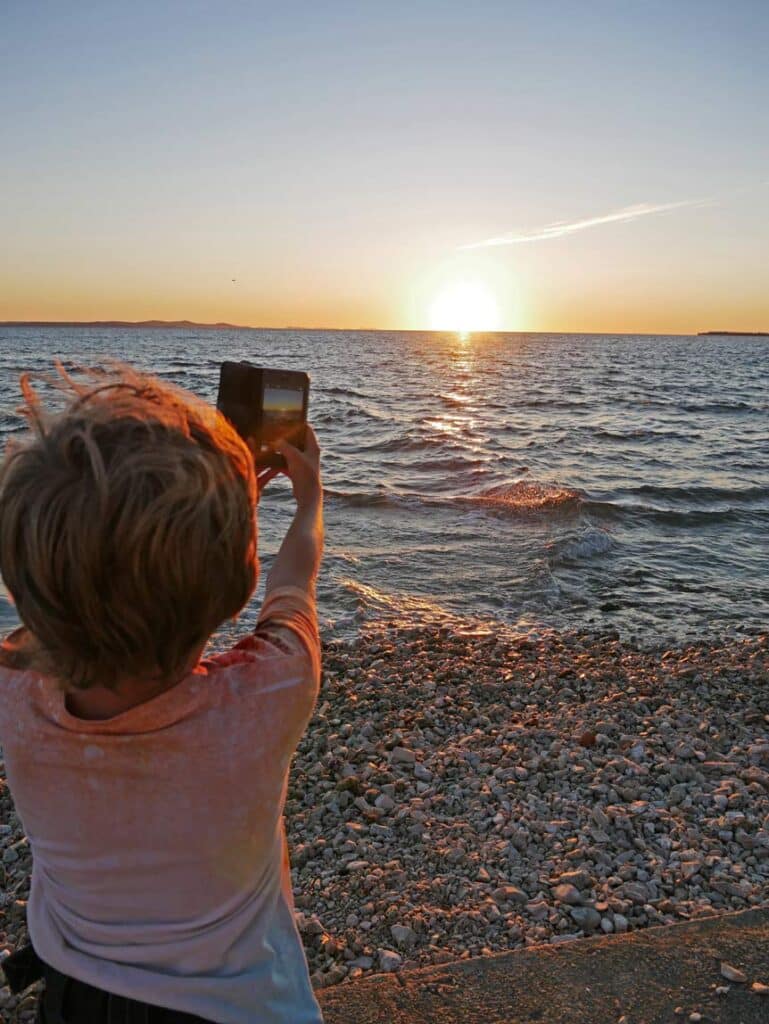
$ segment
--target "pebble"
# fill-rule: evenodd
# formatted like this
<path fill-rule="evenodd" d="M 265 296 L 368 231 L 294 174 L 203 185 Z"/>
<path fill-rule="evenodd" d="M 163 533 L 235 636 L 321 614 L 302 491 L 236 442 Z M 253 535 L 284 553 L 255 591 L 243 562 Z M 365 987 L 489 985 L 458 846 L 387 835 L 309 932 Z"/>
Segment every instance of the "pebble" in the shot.
<path fill-rule="evenodd" d="M 649 893 L 648 889 L 643 883 L 637 882 L 626 882 L 623 887 L 623 892 L 634 904 L 643 905 L 649 900 Z"/>
<path fill-rule="evenodd" d="M 372 957 L 368 956 L 361 956 L 349 962 L 349 966 L 353 968 L 359 968 L 363 970 L 367 970 L 373 967 L 374 961 Z"/>
<path fill-rule="evenodd" d="M 571 908 L 569 912 L 574 921 L 586 932 L 591 932 L 598 928 L 601 922 L 601 914 L 593 908 L 588 906 L 582 907 L 576 906 Z"/>
<path fill-rule="evenodd" d="M 603 809 L 597 805 L 591 812 L 591 818 L 601 829 L 606 830 L 610 825 L 610 820 Z"/>
<path fill-rule="evenodd" d="M 578 889 L 573 884 L 567 883 L 556 885 L 553 890 L 553 894 L 556 900 L 562 903 L 573 905 L 583 903 L 583 898 Z"/>
<path fill-rule="evenodd" d="M 510 903 L 525 904 L 528 900 L 528 896 L 518 887 L 511 885 L 504 885 L 494 890 L 492 894 L 493 899 L 498 903 Z"/>
<path fill-rule="evenodd" d="M 720 972 L 722 977 L 731 982 L 738 983 L 746 983 L 748 979 L 746 974 L 741 970 L 728 963 L 729 962 L 722 961 L 720 965 Z"/>
<path fill-rule="evenodd" d="M 413 764 L 416 760 L 416 755 L 413 751 L 403 747 L 397 746 L 391 752 L 391 761 L 395 764 Z"/>
<path fill-rule="evenodd" d="M 550 908 L 547 903 L 542 900 L 536 900 L 538 901 L 529 902 L 526 909 L 530 917 L 535 921 L 543 921 L 549 916 Z"/>
<path fill-rule="evenodd" d="M 754 993 L 765 996 L 769 995 L 769 984 L 766 984 L 759 981 L 754 981 L 750 987 L 750 991 L 754 992 Z"/>
<path fill-rule="evenodd" d="M 349 861 L 346 865 L 346 870 L 349 872 L 355 872 L 363 870 L 369 866 L 369 862 L 365 860 L 355 860 Z"/>
<path fill-rule="evenodd" d="M 397 952 L 387 949 L 380 949 L 378 952 L 378 959 L 381 970 L 385 972 L 390 972 L 396 970 L 402 962 L 402 958 Z"/>
<path fill-rule="evenodd" d="M 390 930 L 393 938 L 399 946 L 409 946 L 413 945 L 417 938 L 416 932 L 411 927 L 399 924 L 391 925 Z"/>
<path fill-rule="evenodd" d="M 559 885 L 570 885 L 580 889 L 585 889 L 593 887 L 593 879 L 585 870 L 576 870 L 564 873 L 559 876 L 557 880 Z"/>

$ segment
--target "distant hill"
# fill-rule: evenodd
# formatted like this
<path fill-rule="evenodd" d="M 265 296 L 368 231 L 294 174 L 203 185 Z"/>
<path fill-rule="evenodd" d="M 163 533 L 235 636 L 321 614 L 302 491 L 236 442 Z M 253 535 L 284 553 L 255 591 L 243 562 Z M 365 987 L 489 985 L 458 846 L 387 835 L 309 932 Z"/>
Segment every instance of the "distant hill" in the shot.
<path fill-rule="evenodd" d="M 21 327 L 94 327 L 102 328 L 109 327 L 144 328 L 195 328 L 218 329 L 250 329 L 244 326 L 221 322 L 207 324 L 194 322 L 187 320 L 170 321 L 158 320 L 150 320 L 135 322 L 127 321 L 109 320 L 107 321 L 0 321 L 0 326 Z"/>
<path fill-rule="evenodd" d="M 699 336 L 745 336 L 749 337 L 762 336 L 769 336 L 769 332 L 761 331 L 730 331 L 726 330 L 722 331 L 709 331 L 699 332 Z"/>

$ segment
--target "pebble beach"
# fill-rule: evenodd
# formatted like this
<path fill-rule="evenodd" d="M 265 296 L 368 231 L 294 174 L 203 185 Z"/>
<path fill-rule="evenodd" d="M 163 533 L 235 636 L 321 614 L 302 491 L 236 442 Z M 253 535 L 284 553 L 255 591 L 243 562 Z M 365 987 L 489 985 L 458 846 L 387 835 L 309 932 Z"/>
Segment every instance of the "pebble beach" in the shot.
<path fill-rule="evenodd" d="M 382 624 L 367 628 L 355 641 L 325 643 L 323 682 L 315 714 L 294 760 L 286 807 L 297 918 L 316 988 L 369 975 L 539 944 L 565 942 L 769 904 L 769 635 L 666 647 L 639 646 L 614 634 L 558 633 L 520 638 L 435 625 L 411 629 Z M 0 811 L 1 874 L 0 946 L 7 954 L 24 941 L 30 862 L 28 845 L 3 784 Z M 0 992 L 3 1021 L 32 1021 L 34 992 L 19 999 Z"/>
<path fill-rule="evenodd" d="M 325 678 L 317 710 L 295 760 L 286 813 L 299 921 L 315 985 L 324 986 L 370 974 L 546 943 L 558 943 L 769 904 L 769 637 L 643 650 L 616 637 L 573 633 L 518 640 L 439 629 L 380 629 L 371 631 L 352 645 L 330 644 L 325 653 Z"/>

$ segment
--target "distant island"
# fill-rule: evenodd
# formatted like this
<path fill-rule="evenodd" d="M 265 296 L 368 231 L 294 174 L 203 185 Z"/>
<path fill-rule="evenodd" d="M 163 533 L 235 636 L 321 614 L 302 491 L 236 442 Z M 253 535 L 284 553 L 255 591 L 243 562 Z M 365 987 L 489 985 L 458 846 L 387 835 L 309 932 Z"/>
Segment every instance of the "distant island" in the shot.
<path fill-rule="evenodd" d="M 109 320 L 107 321 L 0 321 L 0 326 L 7 327 L 88 327 L 105 328 L 114 327 L 137 328 L 195 328 L 236 330 L 241 329 L 251 329 L 243 325 L 236 325 L 224 322 L 210 323 L 200 323 L 187 320 L 168 321 L 162 320 L 149 320 L 136 322 L 128 321 Z"/>
<path fill-rule="evenodd" d="M 377 328 L 310 328 L 291 325 L 287 326 L 259 327 L 251 325 L 241 325 L 224 322 L 204 323 L 187 320 L 159 320 L 154 319 L 141 321 L 106 320 L 90 321 L 0 321 L 0 327 L 26 328 L 129 328 L 142 329 L 187 328 L 213 330 L 256 330 L 334 332 L 342 330 L 352 333 L 376 332 Z M 698 332 L 698 336 L 724 336 L 769 337 L 769 331 L 745 331 L 712 330 Z M 414 333 L 411 329 L 395 333 Z M 392 329 L 387 329 L 381 333 L 392 333 Z M 553 332 L 524 332 L 549 334 Z M 492 332 L 496 333 L 521 333 L 519 332 Z"/>
<path fill-rule="evenodd" d="M 769 336 L 769 332 L 763 331 L 727 331 L 729 330 L 715 331 L 707 331 L 699 332 L 699 336 L 745 336 L 749 337 L 760 336 Z"/>

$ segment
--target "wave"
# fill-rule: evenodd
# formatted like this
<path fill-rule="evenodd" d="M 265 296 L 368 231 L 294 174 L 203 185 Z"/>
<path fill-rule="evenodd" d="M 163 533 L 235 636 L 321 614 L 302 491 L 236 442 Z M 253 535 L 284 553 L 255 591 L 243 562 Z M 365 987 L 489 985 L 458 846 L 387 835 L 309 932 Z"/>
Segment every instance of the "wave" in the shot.
<path fill-rule="evenodd" d="M 486 464 L 490 461 L 489 457 L 481 458 L 473 458 L 469 455 L 459 455 L 455 457 L 433 458 L 427 463 L 417 466 L 412 465 L 408 468 L 429 473 L 442 471 L 446 473 L 463 473 L 466 481 L 468 476 L 473 477 L 481 477 L 487 474 Z"/>
<path fill-rule="evenodd" d="M 701 412 L 729 413 L 734 412 L 759 412 L 764 411 L 766 407 L 757 405 L 743 401 L 737 401 L 732 403 L 724 402 L 699 403 L 691 402 L 678 403 L 677 408 L 683 411 L 692 413 Z"/>
<path fill-rule="evenodd" d="M 379 492 L 363 491 L 345 491 L 324 486 L 324 496 L 348 507 L 373 507 L 399 504 L 404 499 L 392 493 L 383 491 Z"/>
<path fill-rule="evenodd" d="M 378 439 L 366 444 L 359 444 L 356 448 L 356 453 L 366 453 L 370 452 L 385 453 L 422 452 L 439 449 L 463 453 L 467 452 L 466 446 L 456 442 L 451 436 L 435 437 L 429 436 L 417 437 L 405 435 L 400 436 Z M 433 466 L 432 460 L 429 466 Z"/>
<path fill-rule="evenodd" d="M 762 523 L 769 520 L 769 509 L 750 509 L 730 507 L 723 509 L 661 509 L 639 504 L 629 504 L 607 501 L 586 500 L 582 507 L 584 513 L 600 519 L 617 522 L 633 520 L 651 522 L 664 525 L 686 527 L 732 523 L 739 521 L 754 523 Z"/>
<path fill-rule="evenodd" d="M 444 404 L 452 408 L 463 408 L 473 401 L 473 397 L 471 394 L 459 393 L 442 393 L 437 396 Z"/>
<path fill-rule="evenodd" d="M 337 406 L 332 410 L 316 413 L 312 417 L 312 421 L 317 424 L 324 424 L 335 425 L 344 420 L 352 421 L 362 419 L 369 420 L 379 423 L 385 422 L 391 425 L 396 421 L 397 417 L 380 413 L 370 408 L 357 405 L 349 405 L 347 406 Z"/>
<path fill-rule="evenodd" d="M 578 490 L 557 484 L 544 482 L 517 480 L 511 483 L 497 485 L 478 495 L 458 498 L 457 500 L 481 506 L 486 506 L 521 513 L 534 513 L 556 509 L 577 509 L 582 501 L 582 496 Z"/>
<path fill-rule="evenodd" d="M 590 401 L 572 401 L 565 399 L 556 399 L 548 397 L 540 398 L 525 398 L 516 400 L 516 407 L 533 408 L 539 408 L 543 407 L 560 409 L 589 408 L 594 407 L 595 403 Z"/>
<path fill-rule="evenodd" d="M 470 393 L 460 392 L 450 392 L 448 393 L 440 393 L 437 398 L 446 406 L 452 409 L 467 410 L 471 405 L 481 403 L 484 410 L 494 409 L 505 410 L 509 408 L 506 403 L 493 400 L 486 395 L 481 396 L 474 392 Z"/>
<path fill-rule="evenodd" d="M 615 540 L 606 530 L 595 527 L 590 527 L 578 534 L 569 535 L 555 542 L 550 548 L 552 564 L 567 564 L 585 561 L 607 553 L 615 546 Z"/>
<path fill-rule="evenodd" d="M 370 400 L 377 397 L 369 393 L 365 393 L 354 389 L 337 386 L 328 386 L 326 387 L 317 387 L 316 390 L 325 395 L 348 397 L 352 397 L 366 400 Z"/>
<path fill-rule="evenodd" d="M 472 614 L 456 612 L 437 601 L 408 592 L 389 592 L 377 587 L 349 577 L 341 577 L 335 581 L 355 602 L 356 607 L 352 616 L 334 623 L 335 629 L 354 626 L 356 620 L 379 625 L 383 623 L 407 629 L 417 629 L 427 626 L 439 626 L 450 630 L 455 636 L 472 637 L 498 637 L 513 641 L 519 641 L 532 636 L 555 634 L 555 630 L 522 613 L 518 615 L 517 621 L 509 622 L 490 614 Z"/>
<path fill-rule="evenodd" d="M 616 404 L 631 408 L 637 408 L 641 406 L 645 409 L 654 408 L 664 409 L 669 412 L 680 413 L 708 413 L 725 414 L 737 412 L 758 413 L 765 412 L 768 407 L 764 404 L 756 404 L 740 400 L 733 402 L 706 402 L 676 401 L 673 397 L 668 401 L 658 398 L 649 398 L 639 397 L 627 398 L 619 396 L 613 400 Z"/>
<path fill-rule="evenodd" d="M 675 440 L 690 441 L 700 439 L 702 435 L 698 433 L 684 433 L 672 430 L 657 430 L 650 428 L 640 428 L 623 431 L 591 426 L 579 426 L 575 428 L 589 433 L 596 438 L 614 441 L 625 441 L 648 440 L 652 441 L 667 440 Z"/>
<path fill-rule="evenodd" d="M 644 484 L 631 489 L 626 493 L 642 495 L 649 495 L 667 500 L 680 501 L 712 502 L 725 501 L 747 501 L 751 502 L 769 499 L 769 486 L 763 486 L 753 485 L 745 487 L 726 488 L 720 487 L 693 485 L 682 487 L 663 487 L 651 484 Z"/>
<path fill-rule="evenodd" d="M 389 593 L 374 586 L 349 577 L 342 577 L 337 581 L 343 589 L 355 596 L 360 606 L 367 611 L 375 611 L 410 620 L 426 620 L 441 621 L 449 618 L 451 613 L 436 601 L 421 597 L 405 592 Z"/>
<path fill-rule="evenodd" d="M 357 507 L 392 505 L 419 505 L 427 507 L 446 506 L 473 507 L 514 514 L 527 514 L 546 513 L 553 510 L 576 510 L 582 506 L 582 495 L 576 490 L 552 483 L 517 480 L 511 483 L 496 485 L 477 494 L 466 495 L 450 494 L 426 494 L 418 492 L 395 493 L 390 491 L 346 491 L 327 487 L 323 490 L 326 496 L 348 506 Z M 466 468 L 465 462 L 458 468 Z"/>
<path fill-rule="evenodd" d="M 727 493 L 733 502 L 725 508 L 660 508 L 646 502 L 591 498 L 578 490 L 555 482 L 516 480 L 510 483 L 497 484 L 476 494 L 427 494 L 417 491 L 395 493 L 384 489 L 376 491 L 354 491 L 326 488 L 325 493 L 331 499 L 345 506 L 356 508 L 395 506 L 412 509 L 447 508 L 468 508 L 504 516 L 584 516 L 585 531 L 562 538 L 553 549 L 556 562 L 582 561 L 608 552 L 617 542 L 600 524 L 644 522 L 684 528 L 740 521 L 763 524 L 769 519 L 769 508 L 739 508 L 733 503 L 737 495 L 745 499 L 758 500 L 769 495 L 769 488 L 747 488 L 737 492 L 713 488 L 654 488 L 650 485 L 643 485 L 627 493 L 638 496 L 651 494 L 671 500 L 672 494 L 692 500 L 694 491 L 701 500 L 723 500 Z M 455 469 L 469 469 L 467 462 L 460 460 Z"/>

